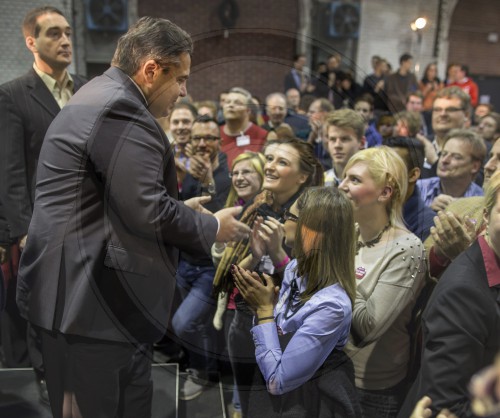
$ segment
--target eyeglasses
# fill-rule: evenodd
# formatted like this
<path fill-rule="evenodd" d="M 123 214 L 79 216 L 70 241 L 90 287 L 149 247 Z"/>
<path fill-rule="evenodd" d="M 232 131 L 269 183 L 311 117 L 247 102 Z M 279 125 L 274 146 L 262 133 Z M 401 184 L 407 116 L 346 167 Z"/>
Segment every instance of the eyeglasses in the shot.
<path fill-rule="evenodd" d="M 205 135 L 203 136 L 192 136 L 191 140 L 194 142 L 198 142 L 202 140 L 203 140 L 206 142 L 213 142 L 220 139 L 220 137 L 213 136 L 209 135 Z"/>
<path fill-rule="evenodd" d="M 290 221 L 294 222 L 298 222 L 299 218 L 299 217 L 291 213 L 290 213 L 288 209 L 285 209 L 284 213 L 283 214 L 283 218 L 285 222 L 289 220 Z"/>
<path fill-rule="evenodd" d="M 252 174 L 256 172 L 255 171 L 249 170 L 243 170 L 239 171 L 234 171 L 230 173 L 229 172 L 229 177 L 232 178 L 236 178 L 241 175 L 243 177 L 247 177 Z"/>
<path fill-rule="evenodd" d="M 461 111 L 464 111 L 464 108 L 454 107 L 442 108 L 436 107 L 432 109 L 433 112 L 440 113 L 444 112 L 445 114 L 449 114 Z"/>

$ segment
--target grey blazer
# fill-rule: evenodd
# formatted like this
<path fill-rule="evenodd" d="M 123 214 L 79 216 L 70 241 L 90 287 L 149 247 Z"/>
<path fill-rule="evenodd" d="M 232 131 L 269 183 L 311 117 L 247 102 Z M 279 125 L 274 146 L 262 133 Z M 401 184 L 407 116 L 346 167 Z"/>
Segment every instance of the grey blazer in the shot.
<path fill-rule="evenodd" d="M 20 266 L 17 299 L 21 312 L 31 323 L 48 330 L 58 330 L 63 333 L 113 341 L 155 342 L 166 332 L 174 289 L 179 250 L 193 254 L 209 254 L 217 232 L 217 222 L 214 217 L 193 211 L 177 200 L 177 183 L 174 159 L 167 137 L 146 106 L 146 100 L 132 80 L 118 68 L 113 67 L 86 84 L 59 113 L 48 131 L 40 153 L 34 212 Z"/>

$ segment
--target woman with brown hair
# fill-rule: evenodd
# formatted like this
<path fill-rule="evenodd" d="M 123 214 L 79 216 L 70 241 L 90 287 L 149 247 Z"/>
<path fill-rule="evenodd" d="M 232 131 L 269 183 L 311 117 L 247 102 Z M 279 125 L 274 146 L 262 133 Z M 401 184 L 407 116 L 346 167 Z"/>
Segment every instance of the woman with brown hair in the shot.
<path fill-rule="evenodd" d="M 252 226 L 259 215 L 259 222 L 276 234 L 273 251 L 267 255 L 265 246 L 255 240 L 251 249 L 249 241 L 244 240 L 232 245 L 232 250 L 226 250 L 219 265 L 214 283 L 216 290 L 231 293 L 234 286 L 230 268 L 234 263 L 244 268 L 261 272 L 271 273 L 283 270 L 290 258 L 282 248 L 281 228 L 270 219 L 283 217 L 284 212 L 290 208 L 305 187 L 323 184 L 323 172 L 320 164 L 314 156 L 312 145 L 297 139 L 287 139 L 282 141 L 268 143 L 263 151 L 265 158 L 263 192 L 254 199 L 254 203 L 245 209 L 241 220 Z M 243 416 L 247 414 L 249 391 L 258 372 L 253 351 L 253 344 L 249 330 L 252 326 L 253 312 L 238 294 L 235 298 L 236 312 L 229 331 L 229 353 L 241 400 Z"/>
<path fill-rule="evenodd" d="M 354 272 L 355 242 L 355 232 L 352 206 L 346 196 L 336 188 L 307 188 L 285 216 L 284 228 L 286 245 L 292 247 L 295 258 L 287 265 L 279 294 L 270 276 L 264 275 L 262 282 L 259 275 L 234 266 L 235 282 L 243 296 L 255 313 L 254 326 L 251 330 L 255 343 L 255 356 L 269 393 L 275 396 L 268 396 L 261 390 L 251 392 L 249 411 L 251 416 L 336 417 L 360 417 L 360 409 L 357 403 L 352 362 L 342 351 L 348 340 L 351 321 L 352 307 L 356 292 Z"/>

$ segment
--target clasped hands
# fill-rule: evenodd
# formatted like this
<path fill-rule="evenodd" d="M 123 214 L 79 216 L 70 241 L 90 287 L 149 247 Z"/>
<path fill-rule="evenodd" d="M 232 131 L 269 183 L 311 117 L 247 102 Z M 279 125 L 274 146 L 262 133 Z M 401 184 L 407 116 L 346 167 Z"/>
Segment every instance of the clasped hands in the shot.
<path fill-rule="evenodd" d="M 231 266 L 231 270 L 235 284 L 242 296 L 258 317 L 262 318 L 272 316 L 279 292 L 279 286 L 274 285 L 272 277 L 266 274 L 262 273 L 262 278 L 258 273 L 249 271 L 235 265 Z"/>
<path fill-rule="evenodd" d="M 287 255 L 282 246 L 284 233 L 283 225 L 278 220 L 267 216 L 265 220 L 262 216 L 258 216 L 255 221 L 252 229 L 251 238 L 251 250 L 253 258 L 258 262 L 265 254 L 269 255 L 274 264 L 276 264 L 283 260 Z"/>
<path fill-rule="evenodd" d="M 279 291 L 279 286 L 274 285 L 272 277 L 264 273 L 260 276 L 255 272 L 251 272 L 235 265 L 230 268 L 232 272 L 235 284 L 245 300 L 259 318 L 272 316 Z M 275 265 L 281 256 L 281 261 L 286 255 L 282 247 L 283 235 L 283 225 L 277 220 L 271 217 L 264 218 L 258 215 L 254 223 L 251 235 L 251 246 L 252 258 L 259 261 L 265 254 L 269 255 Z"/>
<path fill-rule="evenodd" d="M 463 251 L 468 248 L 476 236 L 475 225 L 473 221 L 467 217 L 463 219 L 451 212 L 440 211 L 434 218 L 435 226 L 431 227 L 430 231 L 434 244 L 434 250 L 437 255 L 452 260 L 458 256 Z"/>

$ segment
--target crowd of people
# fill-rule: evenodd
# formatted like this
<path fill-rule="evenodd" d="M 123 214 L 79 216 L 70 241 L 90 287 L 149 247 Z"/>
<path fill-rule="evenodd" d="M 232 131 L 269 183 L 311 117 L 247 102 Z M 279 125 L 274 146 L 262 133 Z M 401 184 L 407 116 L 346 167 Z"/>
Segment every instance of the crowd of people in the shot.
<path fill-rule="evenodd" d="M 153 350 L 179 349 L 184 359 L 178 397 L 187 402 L 200 396 L 218 377 L 225 358 L 230 365 L 231 417 L 330 417 L 399 418 L 500 416 L 500 375 L 495 357 L 500 349 L 500 162 L 500 116 L 490 104 L 479 103 L 478 89 L 464 64 L 450 64 L 442 82 L 435 63 L 428 64 L 420 82 L 413 72 L 412 55 L 402 54 L 396 72 L 381 56 L 372 57 L 373 72 L 359 86 L 337 53 L 308 74 L 304 55 L 297 55 L 282 87 L 270 92 L 262 102 L 242 86 L 230 86 L 215 101 L 186 94 L 192 51 L 191 36 L 166 19 L 144 17 L 121 36 L 109 70 L 90 81 L 66 71 L 72 59 L 71 27 L 60 10 L 47 6 L 29 11 L 22 28 L 35 63 L 27 75 L 0 86 L 0 254 L 2 266 L 1 361 L 5 367 L 33 366 L 41 400 L 49 404 L 55 417 L 146 417 L 151 415 Z"/>

